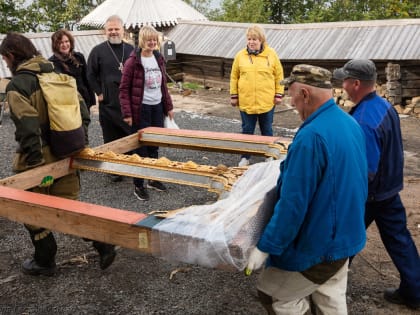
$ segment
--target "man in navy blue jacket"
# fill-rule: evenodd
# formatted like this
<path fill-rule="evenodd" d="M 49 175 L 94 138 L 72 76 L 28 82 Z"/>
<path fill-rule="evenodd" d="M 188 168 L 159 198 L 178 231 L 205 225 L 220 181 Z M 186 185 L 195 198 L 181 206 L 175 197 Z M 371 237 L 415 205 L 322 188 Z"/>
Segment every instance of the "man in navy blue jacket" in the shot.
<path fill-rule="evenodd" d="M 307 297 L 311 296 L 316 307 L 322 314 L 347 315 L 346 297 L 348 258 L 362 250 L 365 244 L 366 238 L 364 223 L 364 206 L 367 195 L 367 168 L 365 142 L 363 132 L 356 121 L 336 105 L 332 97 L 331 74 L 328 70 L 310 65 L 295 65 L 290 76 L 281 82 L 288 87 L 288 93 L 303 122 L 288 150 L 287 158 L 280 165 L 281 172 L 277 184 L 277 200 L 271 217 L 256 247 L 251 252 L 247 266 L 248 271 L 259 269 L 268 257 L 267 265 L 261 274 L 257 286 L 262 302 L 269 314 L 303 314 L 310 309 Z"/>
<path fill-rule="evenodd" d="M 343 80 L 342 85 L 352 102 L 356 104 L 349 113 L 360 123 L 366 137 L 368 168 L 368 198 L 365 208 L 365 222 L 366 228 L 375 220 L 384 245 L 400 274 L 400 283 L 399 288 L 385 289 L 384 298 L 391 303 L 400 304 L 416 309 L 420 308 L 420 260 L 418 252 L 407 227 L 406 213 L 399 194 L 403 187 L 403 148 L 399 118 L 396 112 L 389 102 L 376 94 L 375 87 L 377 74 L 375 65 L 371 60 L 361 59 L 356 59 L 348 62 L 341 68 L 334 71 L 334 79 Z"/>

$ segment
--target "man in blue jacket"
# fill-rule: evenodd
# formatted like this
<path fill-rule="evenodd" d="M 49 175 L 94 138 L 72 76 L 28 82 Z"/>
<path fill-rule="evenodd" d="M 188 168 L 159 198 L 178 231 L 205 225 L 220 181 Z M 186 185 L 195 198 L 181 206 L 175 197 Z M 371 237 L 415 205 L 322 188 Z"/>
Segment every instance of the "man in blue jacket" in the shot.
<path fill-rule="evenodd" d="M 269 314 L 303 314 L 309 310 L 308 296 L 323 314 L 347 314 L 346 298 L 348 258 L 362 250 L 366 241 L 364 222 L 364 205 L 367 195 L 367 168 L 365 142 L 363 132 L 355 120 L 336 105 L 332 97 L 331 74 L 328 70 L 310 65 L 295 65 L 290 76 L 280 83 L 288 87 L 288 93 L 303 122 L 289 148 L 286 159 L 281 163 L 277 189 L 278 199 L 271 218 L 264 231 L 255 249 L 251 252 L 247 267 L 248 271 L 260 268 L 268 257 L 267 266 L 260 275 L 257 287 L 262 301 Z"/>
<path fill-rule="evenodd" d="M 368 198 L 366 203 L 365 222 L 366 228 L 374 221 L 376 222 L 383 244 L 400 274 L 400 283 L 399 288 L 385 289 L 384 298 L 391 303 L 402 304 L 415 309 L 420 309 L 420 260 L 418 252 L 407 227 L 406 211 L 401 201 L 399 194 L 403 187 L 403 148 L 399 118 L 396 112 L 389 102 L 376 94 L 375 87 L 377 74 L 375 65 L 371 60 L 361 59 L 356 59 L 348 62 L 341 68 L 334 71 L 334 77 L 343 81 L 342 85 L 352 102 L 356 104 L 349 113 L 360 123 L 366 137 L 368 168 Z"/>

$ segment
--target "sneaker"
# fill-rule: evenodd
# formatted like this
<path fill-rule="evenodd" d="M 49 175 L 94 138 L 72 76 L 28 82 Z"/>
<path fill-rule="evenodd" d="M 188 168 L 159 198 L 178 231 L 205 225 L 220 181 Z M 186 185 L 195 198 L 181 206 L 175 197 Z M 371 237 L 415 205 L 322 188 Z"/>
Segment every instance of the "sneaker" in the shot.
<path fill-rule="evenodd" d="M 420 309 L 420 301 L 416 302 L 412 302 L 405 299 L 401 296 L 398 289 L 390 288 L 389 288 L 384 291 L 384 299 L 391 303 L 400 305 L 404 305 L 412 309 Z"/>
<path fill-rule="evenodd" d="M 249 164 L 249 159 L 245 158 L 242 158 L 238 164 L 239 168 L 240 167 L 248 166 Z"/>
<path fill-rule="evenodd" d="M 56 270 L 56 265 L 54 261 L 49 267 L 43 267 L 39 265 L 38 264 L 35 260 L 34 258 L 29 258 L 24 261 L 22 265 L 22 271 L 24 274 L 36 276 L 42 275 L 47 276 L 52 276 L 55 274 Z"/>
<path fill-rule="evenodd" d="M 159 181 L 153 180 L 149 180 L 147 186 L 147 188 L 156 189 L 154 190 L 161 191 L 166 191 L 167 189 L 165 185 Z"/>
<path fill-rule="evenodd" d="M 144 201 L 149 200 L 149 195 L 145 187 L 135 187 L 134 191 L 134 195 L 140 200 Z"/>

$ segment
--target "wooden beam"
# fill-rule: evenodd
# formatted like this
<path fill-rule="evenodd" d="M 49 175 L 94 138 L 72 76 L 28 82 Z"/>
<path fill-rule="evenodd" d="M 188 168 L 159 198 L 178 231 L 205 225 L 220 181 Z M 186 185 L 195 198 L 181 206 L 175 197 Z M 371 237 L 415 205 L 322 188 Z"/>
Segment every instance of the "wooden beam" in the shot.
<path fill-rule="evenodd" d="M 134 134 L 130 135 L 113 141 L 93 148 L 96 151 L 112 151 L 116 153 L 126 153 L 135 149 L 139 147 L 139 137 L 138 132 Z"/>
<path fill-rule="evenodd" d="M 13 176 L 5 178 L 0 180 L 0 185 L 6 187 L 11 187 L 24 190 L 34 187 L 38 186 L 41 182 L 44 177 L 48 175 L 54 178 L 59 178 L 69 174 L 75 171 L 69 168 L 70 164 L 70 157 L 62 160 L 41 166 L 24 172 L 19 173 Z"/>
<path fill-rule="evenodd" d="M 151 252 L 151 229 L 140 224 L 141 221 L 149 218 L 145 214 L 128 211 L 72 200 L 5 187 L 0 187 L 0 216 L 7 218 L 14 221 L 47 228 L 51 230 L 91 239 L 149 253 Z"/>
<path fill-rule="evenodd" d="M 172 147 L 196 150 L 220 152 L 241 154 L 262 155 L 268 157 L 280 158 L 280 156 L 287 153 L 287 148 L 291 141 L 290 139 L 282 137 L 267 136 L 232 133 L 216 132 L 181 129 L 170 129 L 154 127 L 148 127 L 139 131 L 140 144 Z"/>
<path fill-rule="evenodd" d="M 70 168 L 71 162 L 71 158 L 66 158 L 55 162 L 51 163 L 2 179 L 0 179 L 0 186 L 16 188 L 25 190 L 39 185 L 44 177 L 48 175 L 53 177 L 54 179 L 62 177 L 76 171 Z M 125 153 L 131 151 L 139 146 L 138 134 L 133 134 L 128 136 L 102 145 L 94 148 L 94 150 L 101 151 L 112 151 L 116 153 Z"/>
<path fill-rule="evenodd" d="M 286 154 L 290 139 L 278 137 L 272 137 L 266 136 L 204 131 L 180 129 L 179 130 L 154 127 L 149 127 L 138 131 L 139 132 L 93 148 L 96 151 L 112 151 L 115 153 L 127 153 L 137 148 L 141 145 L 153 145 L 196 150 L 233 153 L 241 154 L 246 153 L 256 155 L 272 156 L 278 159 L 280 154 Z M 45 176 L 51 176 L 56 179 L 75 171 L 70 168 L 71 162 L 71 158 L 67 158 L 62 160 L 41 166 L 0 180 L 0 186 L 17 188 L 25 190 L 39 185 Z M 154 140 L 147 140 L 147 137 L 156 136 L 156 135 L 161 137 Z M 283 147 L 278 143 L 283 143 Z M 178 141 L 174 140 L 178 137 Z"/>

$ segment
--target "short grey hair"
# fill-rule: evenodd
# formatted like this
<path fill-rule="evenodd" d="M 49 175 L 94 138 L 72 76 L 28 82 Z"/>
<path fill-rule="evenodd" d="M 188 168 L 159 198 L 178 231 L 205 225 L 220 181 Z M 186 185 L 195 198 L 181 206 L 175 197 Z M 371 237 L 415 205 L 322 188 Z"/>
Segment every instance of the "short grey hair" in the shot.
<path fill-rule="evenodd" d="M 110 16 L 109 16 L 105 22 L 105 26 L 108 22 L 114 21 L 118 21 L 121 25 L 122 27 L 124 23 L 120 16 L 119 16 L 115 14 Z"/>

